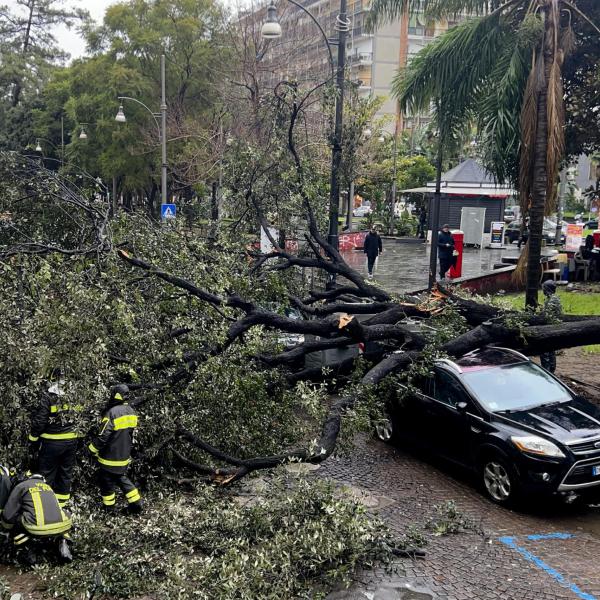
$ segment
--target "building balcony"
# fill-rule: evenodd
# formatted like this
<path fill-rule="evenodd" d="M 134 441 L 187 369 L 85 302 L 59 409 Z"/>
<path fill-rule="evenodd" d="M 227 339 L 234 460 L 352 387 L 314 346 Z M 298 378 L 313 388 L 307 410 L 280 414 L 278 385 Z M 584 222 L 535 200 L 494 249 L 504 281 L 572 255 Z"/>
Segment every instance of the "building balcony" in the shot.
<path fill-rule="evenodd" d="M 360 53 L 351 54 L 348 59 L 352 67 L 364 66 L 368 66 L 372 65 L 373 61 L 373 52 L 358 52 Z"/>

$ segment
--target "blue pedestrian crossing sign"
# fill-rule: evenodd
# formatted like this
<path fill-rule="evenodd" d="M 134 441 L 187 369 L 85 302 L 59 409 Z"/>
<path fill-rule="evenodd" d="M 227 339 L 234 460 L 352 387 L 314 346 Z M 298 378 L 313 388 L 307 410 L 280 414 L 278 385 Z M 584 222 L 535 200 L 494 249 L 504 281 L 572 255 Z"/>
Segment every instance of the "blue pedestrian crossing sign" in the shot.
<path fill-rule="evenodd" d="M 161 219 L 165 220 L 176 219 L 176 204 L 161 204 Z"/>

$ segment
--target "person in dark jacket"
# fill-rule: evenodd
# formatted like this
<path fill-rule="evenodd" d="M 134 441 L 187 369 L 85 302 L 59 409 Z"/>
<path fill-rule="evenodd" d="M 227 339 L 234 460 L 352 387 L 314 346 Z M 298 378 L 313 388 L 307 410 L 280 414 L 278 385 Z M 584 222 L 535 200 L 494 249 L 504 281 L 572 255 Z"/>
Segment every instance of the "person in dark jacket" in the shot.
<path fill-rule="evenodd" d="M 556 294 L 557 287 L 554 281 L 549 280 L 542 283 L 542 291 L 545 297 L 545 300 L 542 314 L 549 320 L 549 323 L 557 323 L 563 313 L 562 306 L 560 299 Z M 556 369 L 556 351 L 550 351 L 540 355 L 541 366 L 553 374 Z"/>
<path fill-rule="evenodd" d="M 364 242 L 364 252 L 367 256 L 367 260 L 368 274 L 369 278 L 373 278 L 373 268 L 378 255 L 382 253 L 383 249 L 381 237 L 379 236 L 375 227 L 372 227 L 370 231 L 367 235 Z"/>
<path fill-rule="evenodd" d="M 69 561 L 73 559 L 67 542 L 72 525 L 71 519 L 64 512 L 55 493 L 40 474 L 26 473 L 15 477 L 10 493 L 2 511 L 1 526 L 12 534 L 13 543 L 16 548 L 24 547 L 31 539 L 38 540 L 59 540 L 58 552 L 63 559 Z M 25 560 L 30 564 L 34 564 L 38 561 L 30 546 Z"/>
<path fill-rule="evenodd" d="M 454 240 L 450 232 L 450 227 L 448 224 L 444 224 L 441 231 L 438 234 L 438 252 L 440 267 L 440 279 L 444 279 L 448 270 L 451 268 L 454 262 L 454 258 L 453 254 L 455 247 Z"/>
<path fill-rule="evenodd" d="M 425 238 L 427 223 L 427 214 L 426 209 L 422 208 L 419 214 L 417 230 L 417 236 L 421 239 Z"/>
<path fill-rule="evenodd" d="M 142 504 L 140 492 L 134 484 L 126 475 L 127 469 L 131 462 L 131 451 L 134 433 L 138 423 L 138 417 L 135 411 L 128 404 L 129 389 L 127 385 L 121 384 L 111 388 L 109 403 L 103 414 L 98 434 L 94 437 L 88 448 L 97 459 L 99 464 L 99 470 L 97 476 L 104 507 L 108 510 L 114 510 L 116 503 L 116 491 L 117 487 L 121 489 L 127 500 L 130 511 L 136 513 L 142 510 Z"/>
<path fill-rule="evenodd" d="M 594 236 L 590 234 L 586 236 L 584 245 L 580 247 L 580 253 L 583 259 L 590 261 L 591 269 L 594 279 L 596 280 L 600 279 L 600 252 L 594 252 Z"/>
<path fill-rule="evenodd" d="M 55 492 L 60 503 L 64 507 L 69 500 L 71 495 L 72 474 L 76 461 L 76 456 L 80 435 L 77 430 L 77 415 L 81 410 L 81 406 L 71 402 L 66 398 L 64 381 L 61 376 L 61 372 L 57 369 L 53 374 L 51 384 L 48 389 L 44 392 L 38 405 L 32 413 L 29 440 L 33 459 L 31 467 L 40 473 Z"/>

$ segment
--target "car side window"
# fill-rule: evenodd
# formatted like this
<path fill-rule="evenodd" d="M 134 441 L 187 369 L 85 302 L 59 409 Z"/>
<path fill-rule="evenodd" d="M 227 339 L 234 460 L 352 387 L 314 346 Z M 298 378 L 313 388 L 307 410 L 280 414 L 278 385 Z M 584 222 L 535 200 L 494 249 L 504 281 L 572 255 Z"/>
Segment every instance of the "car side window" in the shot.
<path fill-rule="evenodd" d="M 433 396 L 434 381 L 432 376 L 425 376 L 421 375 L 413 379 L 412 383 L 417 389 L 420 393 L 426 396 Z"/>
<path fill-rule="evenodd" d="M 458 382 L 450 375 L 442 371 L 438 371 L 435 375 L 434 390 L 434 398 L 439 401 L 450 406 L 455 407 L 461 402 L 468 402 L 468 399 L 463 389 Z"/>

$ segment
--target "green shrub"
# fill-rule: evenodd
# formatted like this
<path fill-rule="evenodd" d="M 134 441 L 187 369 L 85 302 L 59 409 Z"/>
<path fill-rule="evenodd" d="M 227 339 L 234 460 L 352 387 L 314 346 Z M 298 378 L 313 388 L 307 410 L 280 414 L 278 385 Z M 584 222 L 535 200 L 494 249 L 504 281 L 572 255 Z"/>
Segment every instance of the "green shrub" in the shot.
<path fill-rule="evenodd" d="M 246 506 L 240 506 L 229 493 L 206 487 L 198 487 L 188 494 L 177 491 L 150 497 L 145 515 L 134 519 L 93 514 L 93 518 L 77 518 L 76 562 L 60 568 L 43 567 L 41 572 L 47 582 L 49 593 L 69 599 L 90 588 L 96 571 L 100 569 L 105 595 L 124 599 L 146 594 L 162 599 L 259 599 L 300 597 L 316 598 L 341 581 L 346 581 L 355 568 L 391 559 L 391 535 L 382 522 L 367 515 L 363 506 L 338 494 L 332 486 L 320 480 L 310 480 L 281 474 L 268 483 L 261 497 Z"/>

